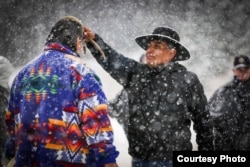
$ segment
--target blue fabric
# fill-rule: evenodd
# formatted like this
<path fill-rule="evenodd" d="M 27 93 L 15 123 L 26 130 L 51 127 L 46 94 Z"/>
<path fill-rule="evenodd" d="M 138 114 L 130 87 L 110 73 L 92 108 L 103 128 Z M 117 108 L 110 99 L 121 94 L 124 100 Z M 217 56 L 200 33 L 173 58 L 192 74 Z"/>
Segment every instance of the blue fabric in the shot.
<path fill-rule="evenodd" d="M 31 166 L 35 163 L 42 167 L 44 166 L 59 167 L 58 163 L 85 164 L 88 166 L 88 159 L 92 159 L 97 160 L 96 164 L 102 164 L 108 162 L 115 162 L 118 154 L 113 144 L 113 133 L 110 121 L 108 115 L 107 99 L 102 89 L 102 86 L 95 73 L 78 59 L 78 55 L 62 45 L 55 43 L 50 43 L 45 46 L 44 52 L 38 57 L 23 68 L 15 79 L 11 88 L 10 98 L 6 115 L 6 122 L 7 128 L 10 138 L 6 145 L 6 156 L 10 158 L 14 156 L 14 143 L 18 144 L 16 152 L 16 166 Z"/>

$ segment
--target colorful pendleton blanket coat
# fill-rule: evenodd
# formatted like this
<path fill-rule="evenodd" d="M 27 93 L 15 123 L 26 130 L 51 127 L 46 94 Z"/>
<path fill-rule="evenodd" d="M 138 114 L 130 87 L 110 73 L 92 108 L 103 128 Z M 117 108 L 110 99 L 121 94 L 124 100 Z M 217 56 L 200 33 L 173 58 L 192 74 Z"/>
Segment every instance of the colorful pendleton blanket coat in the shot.
<path fill-rule="evenodd" d="M 99 80 L 93 71 L 80 62 L 78 55 L 64 46 L 55 43 L 51 43 L 46 45 L 45 49 L 41 55 L 23 68 L 13 82 L 11 89 L 8 110 L 6 113 L 6 124 L 10 137 L 6 144 L 6 156 L 10 158 L 15 154 L 16 166 L 35 166 L 33 165 L 48 167 L 66 166 L 70 166 L 86 164 L 86 166 L 94 166 L 101 167 L 105 163 L 109 163 L 114 162 L 118 154 L 113 144 L 113 131 L 107 113 L 107 100 L 103 91 Z M 14 151 L 14 140 L 16 144 L 16 151 Z"/>

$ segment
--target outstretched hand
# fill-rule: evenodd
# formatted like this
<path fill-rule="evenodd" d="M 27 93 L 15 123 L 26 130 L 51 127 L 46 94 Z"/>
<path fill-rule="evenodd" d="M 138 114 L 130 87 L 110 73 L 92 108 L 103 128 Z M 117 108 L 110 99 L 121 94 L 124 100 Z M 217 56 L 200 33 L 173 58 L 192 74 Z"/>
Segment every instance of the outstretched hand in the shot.
<path fill-rule="evenodd" d="M 92 31 L 87 27 L 83 26 L 84 40 L 88 42 L 94 39 L 95 37 L 95 33 Z"/>
<path fill-rule="evenodd" d="M 100 49 L 100 46 L 94 41 L 95 37 L 95 34 L 92 30 L 85 26 L 81 27 L 83 28 L 84 41 L 87 42 L 89 42 L 93 44 L 94 46 L 100 53 L 104 60 L 105 59 L 106 59 L 104 52 L 103 52 L 101 47 Z"/>

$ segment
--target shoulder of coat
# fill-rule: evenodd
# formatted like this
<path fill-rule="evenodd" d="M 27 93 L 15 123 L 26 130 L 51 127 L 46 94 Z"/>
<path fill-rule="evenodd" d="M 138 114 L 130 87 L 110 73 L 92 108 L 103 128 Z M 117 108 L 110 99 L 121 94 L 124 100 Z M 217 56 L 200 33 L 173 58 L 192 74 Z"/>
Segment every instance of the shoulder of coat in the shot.
<path fill-rule="evenodd" d="M 78 57 L 68 54 L 65 55 L 65 56 L 70 59 L 78 63 L 83 64 L 84 64 L 83 60 Z"/>

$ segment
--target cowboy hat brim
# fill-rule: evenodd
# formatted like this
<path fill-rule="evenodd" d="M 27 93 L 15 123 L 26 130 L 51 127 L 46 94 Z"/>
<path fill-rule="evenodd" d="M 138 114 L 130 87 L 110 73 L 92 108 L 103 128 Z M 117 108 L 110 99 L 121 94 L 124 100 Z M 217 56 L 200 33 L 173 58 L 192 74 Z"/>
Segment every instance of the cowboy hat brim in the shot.
<path fill-rule="evenodd" d="M 243 64 L 239 64 L 234 67 L 236 69 L 242 68 L 246 68 L 250 67 L 249 65 Z"/>
<path fill-rule="evenodd" d="M 156 34 L 149 34 L 151 35 L 146 35 L 138 37 L 135 40 L 139 46 L 146 50 L 148 47 L 149 42 L 153 40 L 162 40 L 168 42 L 169 42 L 175 45 L 177 53 L 175 58 L 173 59 L 176 61 L 181 61 L 188 60 L 190 58 L 190 54 L 188 50 L 187 50 L 185 46 L 184 46 L 180 43 L 172 38 L 169 37 L 164 35 Z"/>

